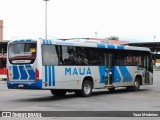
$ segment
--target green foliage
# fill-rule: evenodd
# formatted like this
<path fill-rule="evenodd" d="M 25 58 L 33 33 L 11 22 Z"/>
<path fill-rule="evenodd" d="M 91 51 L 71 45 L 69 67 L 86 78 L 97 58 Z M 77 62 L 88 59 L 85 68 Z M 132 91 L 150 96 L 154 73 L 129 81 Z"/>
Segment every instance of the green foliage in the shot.
<path fill-rule="evenodd" d="M 119 37 L 113 36 L 108 37 L 110 38 L 106 38 L 109 40 L 119 40 Z"/>

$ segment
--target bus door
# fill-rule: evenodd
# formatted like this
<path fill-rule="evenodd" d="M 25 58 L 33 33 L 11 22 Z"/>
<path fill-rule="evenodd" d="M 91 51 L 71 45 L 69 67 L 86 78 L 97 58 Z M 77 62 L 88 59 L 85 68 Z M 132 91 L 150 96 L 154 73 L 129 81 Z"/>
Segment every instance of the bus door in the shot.
<path fill-rule="evenodd" d="M 151 73 L 150 68 L 151 68 L 150 64 L 151 66 L 150 61 L 151 63 L 150 58 L 147 54 L 145 57 L 144 55 L 144 70 L 145 68 L 144 73 L 145 79 L 144 83 L 147 84 L 152 84 Z"/>
<path fill-rule="evenodd" d="M 112 83 L 112 72 L 113 58 L 112 60 L 113 56 L 111 53 L 105 53 L 105 57 L 104 55 L 105 60 L 104 63 L 105 61 L 106 72 L 105 70 L 106 80 L 106 85 L 111 85 Z"/>

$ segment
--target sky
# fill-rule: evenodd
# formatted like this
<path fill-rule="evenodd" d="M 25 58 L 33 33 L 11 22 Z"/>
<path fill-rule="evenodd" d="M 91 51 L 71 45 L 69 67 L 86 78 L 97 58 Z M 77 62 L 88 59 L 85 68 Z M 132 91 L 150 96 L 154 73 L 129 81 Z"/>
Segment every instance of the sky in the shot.
<path fill-rule="evenodd" d="M 48 18 L 47 25 L 47 36 L 49 39 L 58 38 L 84 38 L 89 37 L 106 38 L 112 36 L 117 36 L 120 40 L 124 40 L 132 42 L 160 42 L 160 0 L 51 0 L 47 2 L 47 14 Z M 41 0 L 0 0 L 0 20 L 4 20 L 4 40 L 24 39 L 33 38 L 33 39 L 40 38 L 45 38 L 45 1 Z"/>

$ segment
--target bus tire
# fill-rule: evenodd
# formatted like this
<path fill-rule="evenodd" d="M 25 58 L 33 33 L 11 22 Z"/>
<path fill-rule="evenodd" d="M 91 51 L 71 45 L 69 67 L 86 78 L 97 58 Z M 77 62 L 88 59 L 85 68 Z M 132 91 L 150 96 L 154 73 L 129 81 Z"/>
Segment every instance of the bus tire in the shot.
<path fill-rule="evenodd" d="M 66 92 L 68 91 L 64 90 L 51 90 L 51 92 L 54 96 L 61 97 L 65 96 Z"/>
<path fill-rule="evenodd" d="M 130 88 L 130 90 L 134 91 L 138 91 L 140 88 L 140 81 L 137 77 L 134 82 L 134 85 L 132 87 L 128 87 Z"/>
<path fill-rule="evenodd" d="M 91 95 L 92 91 L 92 82 L 88 80 L 84 80 L 82 86 L 81 90 L 75 91 L 75 94 L 78 96 L 85 97 L 89 97 Z"/>

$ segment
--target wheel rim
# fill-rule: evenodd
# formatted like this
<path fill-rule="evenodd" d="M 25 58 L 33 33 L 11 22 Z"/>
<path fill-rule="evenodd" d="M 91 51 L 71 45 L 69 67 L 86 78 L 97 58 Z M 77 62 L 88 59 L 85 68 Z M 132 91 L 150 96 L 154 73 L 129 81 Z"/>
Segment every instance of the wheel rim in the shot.
<path fill-rule="evenodd" d="M 84 92 L 86 95 L 90 94 L 91 88 L 89 84 L 85 84 L 84 87 Z"/>
<path fill-rule="evenodd" d="M 137 81 L 135 81 L 135 88 L 138 89 L 139 89 L 139 82 Z"/>

